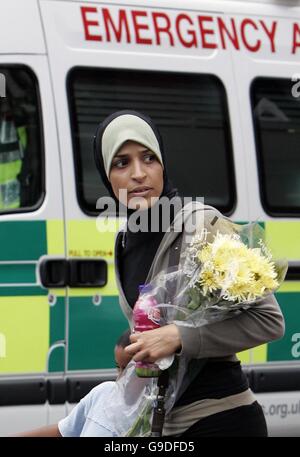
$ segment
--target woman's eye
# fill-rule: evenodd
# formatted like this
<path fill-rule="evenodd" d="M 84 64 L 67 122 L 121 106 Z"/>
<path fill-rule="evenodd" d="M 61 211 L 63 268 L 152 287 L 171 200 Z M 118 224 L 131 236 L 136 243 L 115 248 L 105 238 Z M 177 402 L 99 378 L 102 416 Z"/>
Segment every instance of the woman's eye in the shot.
<path fill-rule="evenodd" d="M 149 163 L 156 159 L 156 156 L 153 154 L 149 154 L 144 157 L 145 162 Z"/>
<path fill-rule="evenodd" d="M 121 159 L 113 163 L 113 167 L 120 168 L 122 168 L 127 165 L 127 160 L 125 159 Z"/>

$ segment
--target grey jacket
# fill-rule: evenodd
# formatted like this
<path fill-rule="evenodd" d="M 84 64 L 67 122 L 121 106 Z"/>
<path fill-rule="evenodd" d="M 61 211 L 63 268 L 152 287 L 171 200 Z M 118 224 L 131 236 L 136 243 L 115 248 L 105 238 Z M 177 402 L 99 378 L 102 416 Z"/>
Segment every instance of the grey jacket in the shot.
<path fill-rule="evenodd" d="M 273 295 L 260 301 L 253 307 L 232 318 L 205 326 L 190 328 L 178 325 L 182 343 L 182 353 L 188 358 L 220 358 L 220 360 L 236 360 L 235 353 L 281 338 L 284 334 L 284 319 L 278 303 Z M 214 235 L 222 222 L 222 231 L 226 230 L 226 218 L 216 209 L 198 202 L 194 202 L 185 206 L 176 216 L 172 225 L 175 229 L 165 234 L 158 249 L 149 272 L 148 278 L 160 271 L 168 267 L 169 258 L 171 246 L 178 237 L 182 237 L 182 250 L 189 244 L 196 230 L 204 228 L 208 233 L 207 240 Z M 115 247 L 115 271 L 121 309 L 127 318 L 132 329 L 132 310 L 125 297 L 120 281 L 118 262 L 118 250 L 122 248 L 122 229 L 117 235 Z M 184 231 L 176 231 L 176 228 L 182 225 L 184 221 Z"/>

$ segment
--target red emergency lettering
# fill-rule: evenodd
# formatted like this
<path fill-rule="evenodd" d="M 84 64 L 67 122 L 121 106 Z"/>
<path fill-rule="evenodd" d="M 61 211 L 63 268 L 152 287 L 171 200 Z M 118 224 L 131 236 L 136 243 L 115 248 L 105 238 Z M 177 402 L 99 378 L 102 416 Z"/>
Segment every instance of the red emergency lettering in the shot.
<path fill-rule="evenodd" d="M 182 21 L 187 21 L 191 25 L 193 25 L 193 22 L 191 18 L 186 14 L 179 14 L 176 19 L 176 29 L 178 36 L 179 39 L 182 45 L 188 48 L 191 48 L 192 46 L 196 47 L 197 45 L 197 40 L 195 31 L 190 29 L 187 30 L 187 35 L 192 38 L 191 39 L 190 41 L 186 41 L 186 40 L 182 35 L 180 25 Z"/>
<path fill-rule="evenodd" d="M 258 30 L 258 28 L 256 24 L 253 20 L 249 19 L 244 19 L 241 24 L 241 34 L 242 40 L 245 46 L 248 50 L 252 52 L 256 52 L 260 49 L 261 45 L 261 40 L 257 39 L 257 41 L 255 45 L 251 45 L 247 40 L 246 35 L 246 28 L 247 26 L 251 26 L 256 30 Z"/>
<path fill-rule="evenodd" d="M 231 30 L 228 29 L 226 24 L 223 20 L 222 18 L 218 17 L 217 20 L 218 20 L 218 24 L 221 41 L 222 47 L 224 49 L 226 49 L 225 36 L 224 38 L 225 33 L 235 48 L 236 50 L 240 50 L 237 32 L 235 22 L 233 18 L 231 18 Z"/>
<path fill-rule="evenodd" d="M 300 47 L 300 28 L 299 24 L 295 23 L 293 25 L 293 39 L 292 54 L 295 54 L 298 47 Z"/>
<path fill-rule="evenodd" d="M 165 47 L 166 51 L 172 47 L 178 47 L 179 52 L 192 48 L 202 50 L 219 48 L 224 50 L 231 49 L 239 51 L 243 49 L 257 54 L 263 47 L 269 53 L 283 52 L 281 47 L 277 49 L 277 38 L 281 24 L 279 18 L 259 18 L 227 16 L 220 14 L 207 13 L 199 14 L 189 11 L 170 12 L 158 9 L 144 9 L 136 7 L 132 10 L 129 6 L 84 6 L 79 5 L 82 24 L 82 33 L 86 41 L 99 42 L 114 42 L 120 44 L 136 44 Z M 300 21 L 290 22 L 293 27 L 291 47 L 291 54 L 300 53 Z"/>
<path fill-rule="evenodd" d="M 149 38 L 142 38 L 140 35 L 140 31 L 143 30 L 149 30 L 149 25 L 147 24 L 143 24 L 138 22 L 138 18 L 143 17 L 147 17 L 147 13 L 143 11 L 138 11 L 132 10 L 131 12 L 132 16 L 135 33 L 136 39 L 136 43 L 139 44 L 144 44 L 151 45 L 153 41 Z"/>
<path fill-rule="evenodd" d="M 90 25 L 91 26 L 99 26 L 99 22 L 97 21 L 92 21 L 87 18 L 87 13 L 97 13 L 97 8 L 95 7 L 83 7 L 82 5 L 81 9 L 81 13 L 84 27 L 85 35 L 85 39 L 88 41 L 102 41 L 102 37 L 99 35 L 92 35 L 89 30 Z"/>
<path fill-rule="evenodd" d="M 277 25 L 277 21 L 273 21 L 272 24 L 271 30 L 269 30 L 263 20 L 258 21 L 260 22 L 266 34 L 270 40 L 271 47 L 271 51 L 272 53 L 276 52 L 275 47 L 275 36 Z"/>
<path fill-rule="evenodd" d="M 206 41 L 206 35 L 213 35 L 215 34 L 214 30 L 206 28 L 205 29 L 204 22 L 211 22 L 213 21 L 213 17 L 209 16 L 198 16 L 198 20 L 202 42 L 202 47 L 204 48 L 213 49 L 217 48 L 217 44 L 215 43 L 210 43 Z"/>
<path fill-rule="evenodd" d="M 170 41 L 170 45 L 174 47 L 174 39 L 170 30 L 171 26 L 171 22 L 169 16 L 168 16 L 164 13 L 152 12 L 152 16 L 156 38 L 156 43 L 157 45 L 161 45 L 160 33 L 166 33 L 168 36 Z M 165 22 L 163 25 L 158 23 L 158 22 L 162 18 Z"/>
<path fill-rule="evenodd" d="M 121 41 L 123 29 L 125 32 L 126 40 L 127 44 L 131 42 L 129 28 L 127 20 L 126 11 L 121 9 L 119 10 L 118 23 L 118 28 L 115 24 L 108 9 L 103 7 L 102 11 L 107 40 L 109 43 L 111 40 L 111 28 L 116 38 L 117 42 Z"/>

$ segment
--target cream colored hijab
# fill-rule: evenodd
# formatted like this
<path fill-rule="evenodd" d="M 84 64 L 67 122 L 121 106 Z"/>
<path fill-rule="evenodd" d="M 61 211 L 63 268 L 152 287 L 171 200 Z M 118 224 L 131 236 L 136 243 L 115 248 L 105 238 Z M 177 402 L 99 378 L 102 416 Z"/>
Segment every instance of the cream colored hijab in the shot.
<path fill-rule="evenodd" d="M 104 166 L 107 177 L 109 176 L 112 160 L 115 155 L 124 143 L 129 140 L 134 141 L 146 147 L 156 155 L 163 167 L 163 160 L 158 141 L 150 125 L 141 118 L 130 114 L 124 114 L 114 119 L 109 123 L 104 132 L 102 138 L 102 154 Z"/>

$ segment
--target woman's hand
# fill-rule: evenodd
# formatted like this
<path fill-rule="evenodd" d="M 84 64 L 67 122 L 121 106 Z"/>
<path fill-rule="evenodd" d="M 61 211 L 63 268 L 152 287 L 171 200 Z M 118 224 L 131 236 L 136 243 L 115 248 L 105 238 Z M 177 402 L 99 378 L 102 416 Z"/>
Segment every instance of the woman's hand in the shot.
<path fill-rule="evenodd" d="M 136 361 L 154 362 L 157 360 L 171 355 L 181 348 L 181 340 L 179 330 L 175 324 L 170 324 L 159 328 L 139 333 L 133 333 L 130 337 L 131 344 L 125 348 L 125 351 L 133 356 L 133 360 Z"/>

